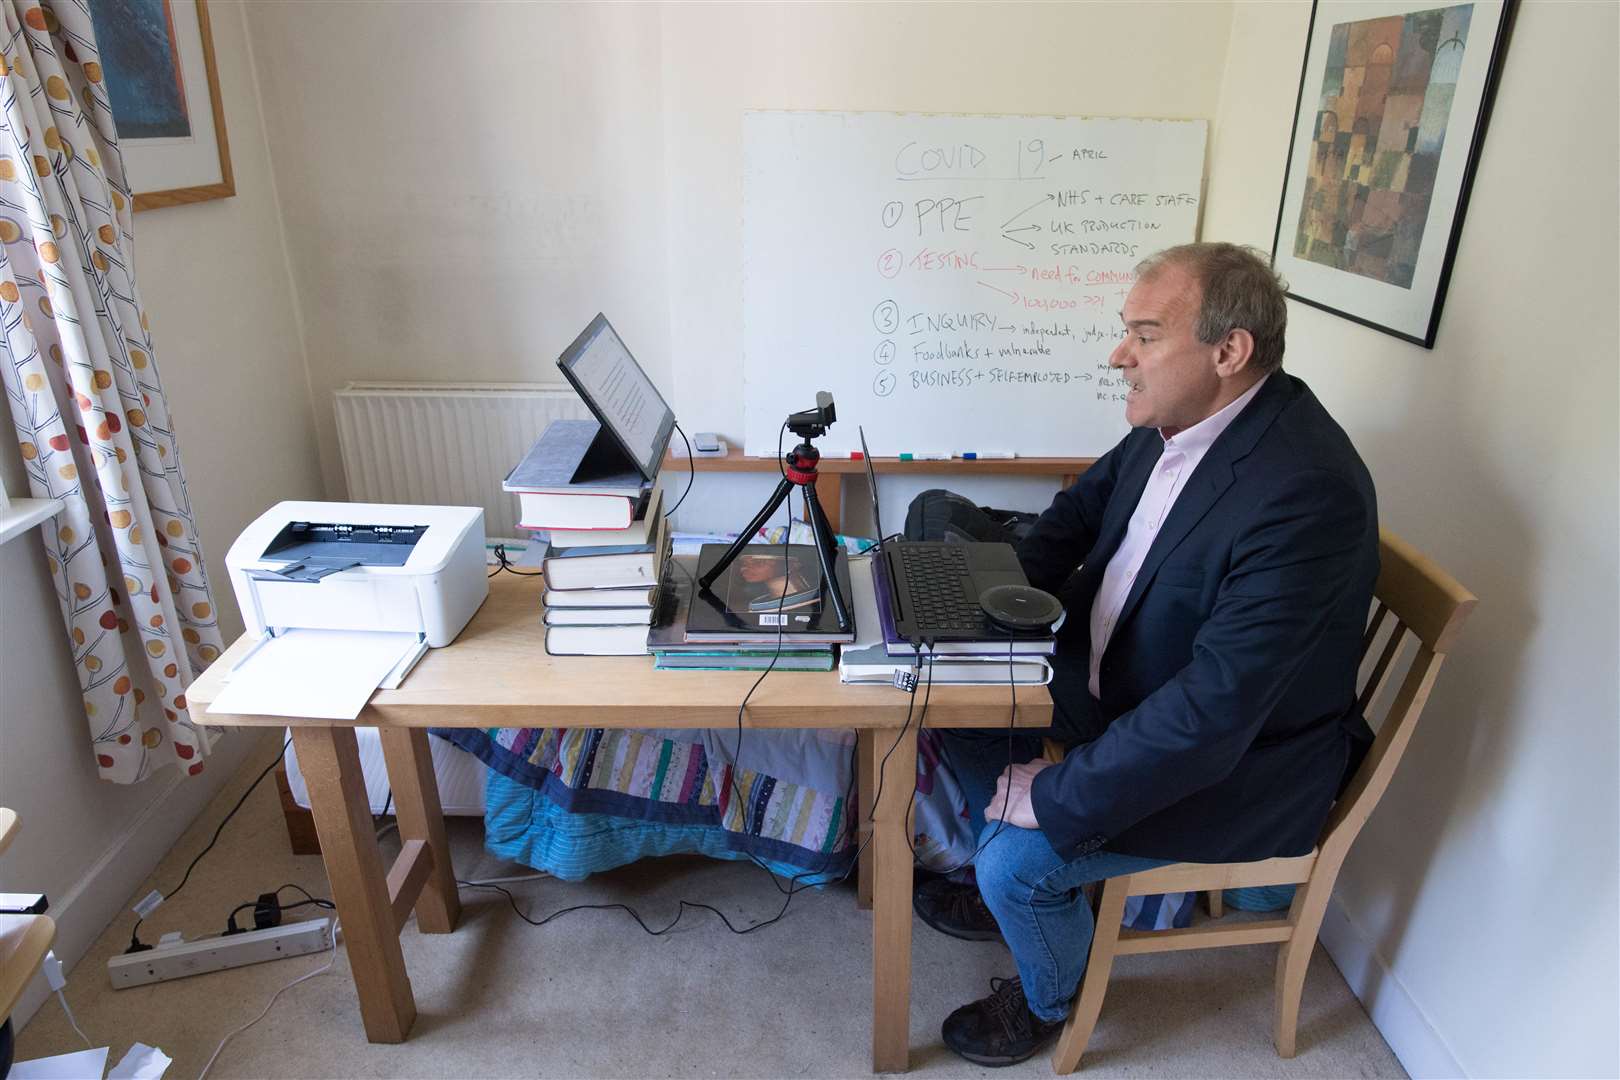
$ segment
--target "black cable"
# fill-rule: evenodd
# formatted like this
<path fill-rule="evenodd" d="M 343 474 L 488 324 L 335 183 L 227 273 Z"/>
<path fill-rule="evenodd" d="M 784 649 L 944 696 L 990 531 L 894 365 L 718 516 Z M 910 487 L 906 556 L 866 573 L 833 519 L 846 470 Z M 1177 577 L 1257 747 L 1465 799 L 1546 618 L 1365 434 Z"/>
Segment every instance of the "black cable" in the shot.
<path fill-rule="evenodd" d="M 300 908 L 311 906 L 326 910 L 335 910 L 335 902 L 327 899 L 310 897 L 311 898 L 285 905 L 277 905 L 276 910 L 283 913 Z M 236 923 L 236 915 L 245 910 L 256 910 L 260 901 L 255 900 L 238 905 L 228 916 L 226 935 L 242 932 Z"/>
<path fill-rule="evenodd" d="M 172 890 L 161 896 L 164 901 L 171 899 L 183 889 L 197 864 L 214 846 L 226 825 L 241 807 L 263 779 L 280 763 L 291 741 L 289 736 L 277 757 L 265 767 L 219 824 L 208 844 L 189 864 L 179 884 Z M 138 916 L 137 921 L 132 930 L 130 947 L 127 951 L 144 951 L 147 947 L 139 941 L 138 932 L 144 920 L 144 916 Z"/>
<path fill-rule="evenodd" d="M 671 517 L 675 511 L 684 501 L 691 490 L 695 476 L 695 463 L 690 444 L 684 431 L 676 421 L 673 428 L 680 433 L 685 446 L 689 465 L 688 483 L 680 498 L 663 515 L 666 519 Z"/>
<path fill-rule="evenodd" d="M 688 908 L 709 911 L 718 917 L 730 932 L 741 935 L 750 933 L 781 919 L 791 899 L 789 895 L 776 915 L 771 918 L 739 929 L 719 909 L 704 903 L 679 900 L 677 916 L 661 929 L 652 930 L 633 908 L 621 903 L 574 905 L 560 909 L 541 919 L 534 919 L 518 907 L 515 896 L 508 889 L 496 884 L 479 884 L 458 879 L 457 884 L 462 887 L 490 889 L 504 894 L 515 913 L 532 926 L 543 926 L 562 915 L 579 910 L 621 910 L 630 915 L 645 932 L 652 936 L 660 936 L 672 930 Z"/>
<path fill-rule="evenodd" d="M 836 883 L 846 880 L 858 865 L 860 857 L 875 834 L 875 830 L 868 830 L 867 837 L 858 844 L 844 872 L 835 878 L 812 884 L 799 884 L 808 876 L 825 874 L 834 852 L 825 853 L 820 867 L 813 869 L 808 868 L 790 877 L 785 889 L 777 879 L 776 873 L 750 853 L 749 858 L 769 874 L 774 885 L 790 899 L 797 892 L 807 888 Z M 866 815 L 869 824 L 875 820 L 876 809 L 880 802 L 884 771 L 889 758 L 909 730 L 911 711 L 909 706 L 907 717 L 894 742 L 879 764 L 876 791 Z M 851 805 L 854 786 L 858 771 L 859 736 L 857 732 L 856 745 L 852 750 L 850 771 L 844 795 L 844 803 L 846 807 Z M 785 420 L 778 432 L 777 458 L 779 469 L 785 479 L 786 474 L 782 466 L 782 444 L 787 425 Z M 739 761 L 742 733 L 742 708 L 740 705 L 738 716 L 738 735 L 734 759 Z M 791 534 L 792 514 L 790 501 L 788 523 L 784 540 L 784 570 L 787 565 L 787 543 Z M 783 624 L 779 623 L 777 654 L 772 661 L 772 668 L 780 654 Z M 744 705 L 763 679 L 763 673 L 742 701 Z M 801 499 L 808 502 L 808 496 L 801 494 Z M 779 618 L 782 610 L 779 602 L 778 614 Z M 738 792 L 734 783 L 734 793 Z M 808 517 L 807 506 L 805 512 Z"/>
<path fill-rule="evenodd" d="M 497 567 L 485 576 L 490 579 L 503 571 L 518 576 L 541 576 L 544 571 L 536 570 L 518 570 L 510 562 L 507 557 L 504 544 L 496 544 L 492 551 L 497 561 Z"/>
<path fill-rule="evenodd" d="M 741 701 L 737 714 L 737 733 L 732 756 L 731 782 L 732 794 L 743 817 L 745 836 L 751 836 L 746 809 L 737 777 L 740 767 L 744 712 L 748 701 L 767 675 L 773 670 L 781 656 L 785 631 L 785 602 L 790 571 L 790 548 L 792 517 L 792 502 L 790 496 L 785 502 L 787 518 L 782 544 L 783 554 L 783 588 L 778 600 L 776 645 L 770 664 L 764 669 Z M 834 852 L 824 852 L 821 867 L 813 869 L 807 868 L 791 877 L 785 890 L 772 869 L 751 852 L 745 852 L 751 862 L 767 872 L 774 886 L 789 900 L 800 890 L 797 886 L 807 876 L 825 873 Z M 785 420 L 778 434 L 778 460 L 780 469 L 782 437 L 788 427 Z M 844 805 L 850 806 L 849 789 L 846 785 Z M 781 918 L 787 909 L 785 904 L 776 917 Z M 854 763 L 852 759 L 851 783 L 854 778 Z M 801 491 L 801 500 L 808 501 Z"/>
<path fill-rule="evenodd" d="M 320 906 L 335 906 L 331 900 L 324 898 L 318 898 L 313 896 L 308 890 L 301 886 L 293 883 L 289 883 L 279 886 L 275 891 L 278 895 L 280 891 L 288 889 L 296 889 L 305 896 L 307 900 Z"/>
<path fill-rule="evenodd" d="M 739 929 L 718 909 L 703 903 L 680 900 L 676 917 L 667 926 L 653 930 L 632 907 L 621 903 L 572 905 L 536 920 L 519 908 L 514 894 L 497 884 L 477 884 L 457 879 L 460 887 L 494 889 L 506 897 L 515 914 L 532 926 L 543 926 L 561 915 L 580 910 L 622 910 L 631 916 L 644 932 L 657 937 L 672 930 L 688 908 L 713 912 L 733 934 L 747 934 L 783 919 L 793 896 L 805 889 L 845 880 L 855 868 L 874 832 L 869 831 L 867 837 L 858 844 L 842 876 L 813 884 L 801 884 L 804 878 L 825 873 L 835 851 L 825 852 L 820 868 L 808 868 L 789 878 L 785 888 L 777 879 L 778 875 L 752 852 L 745 852 L 749 860 L 764 870 L 783 897 L 782 907 L 772 917 Z M 778 599 L 776 646 L 770 662 L 743 696 L 737 711 L 737 738 L 733 748 L 729 783 L 742 820 L 745 838 L 751 836 L 748 812 L 738 779 L 746 706 L 753 694 L 775 667 L 781 657 L 785 632 L 786 577 L 790 568 L 791 548 L 792 502 L 790 497 L 785 503 L 788 515 L 782 543 L 784 575 L 784 588 Z M 895 742 L 880 763 L 877 791 L 867 815 L 869 822 L 873 820 L 881 797 L 883 767 L 909 729 L 912 710 L 908 707 L 907 718 Z M 844 795 L 844 806 L 849 807 L 858 769 L 859 736 L 852 751 L 850 772 Z M 782 466 L 782 442 L 788 424 L 784 421 L 778 433 L 778 468 L 785 478 L 785 471 Z M 679 506 L 687 491 L 675 505 Z"/>
<path fill-rule="evenodd" d="M 1009 781 L 995 829 L 961 862 L 942 871 L 932 871 L 943 876 L 953 873 L 973 864 L 977 856 L 999 833 L 1006 824 L 1006 816 L 1010 803 L 1011 782 L 1009 774 Z M 1008 771 L 1012 768 L 1017 708 L 1014 657 L 1014 642 L 1010 640 L 1008 655 L 1009 685 L 1012 701 L 1007 732 Z M 923 711 L 919 718 L 918 739 L 922 736 L 928 705 L 929 693 L 925 692 Z M 928 690 L 931 691 L 931 678 L 934 653 L 931 644 L 927 678 Z M 908 833 L 907 840 L 912 851 L 914 862 L 918 862 L 916 850 Z M 915 789 L 908 805 L 908 817 L 915 799 Z"/>
<path fill-rule="evenodd" d="M 777 606 L 777 632 L 775 648 L 770 664 L 763 670 L 740 702 L 737 714 L 737 733 L 732 756 L 730 786 L 744 824 L 744 836 L 751 836 L 746 805 L 736 776 L 739 771 L 746 704 L 779 661 L 784 643 L 786 582 L 790 569 L 790 549 L 792 516 L 792 503 L 790 497 L 786 502 L 787 518 L 782 545 L 783 550 L 784 586 Z M 800 884 L 808 877 L 826 874 L 828 865 L 836 853 L 833 849 L 824 853 L 819 867 L 805 869 L 789 877 L 785 889 L 774 870 L 751 852 L 744 852 L 752 863 L 766 872 L 777 889 L 789 901 L 798 891 L 844 880 L 858 863 L 859 857 L 871 835 L 858 846 L 842 876 L 816 883 Z M 858 739 L 851 755 L 851 767 L 844 795 L 844 806 L 849 807 L 857 770 Z M 778 431 L 777 456 L 779 471 L 786 475 L 782 467 L 782 445 L 787 426 L 785 420 Z M 782 910 L 771 921 L 781 918 L 786 912 L 786 901 Z M 801 500 L 806 503 L 805 514 L 809 497 L 801 492 Z"/>

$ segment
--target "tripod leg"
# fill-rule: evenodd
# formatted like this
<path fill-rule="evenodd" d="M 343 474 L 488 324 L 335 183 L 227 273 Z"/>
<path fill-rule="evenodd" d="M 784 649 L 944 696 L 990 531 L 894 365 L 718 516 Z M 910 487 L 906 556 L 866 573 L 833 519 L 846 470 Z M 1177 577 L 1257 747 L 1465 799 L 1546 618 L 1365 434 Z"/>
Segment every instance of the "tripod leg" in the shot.
<path fill-rule="evenodd" d="M 833 535 L 813 485 L 805 485 L 803 489 L 816 541 L 815 545 L 821 572 L 834 608 L 840 631 L 847 631 L 852 626 L 848 610 L 835 573 L 837 550 Z"/>
<path fill-rule="evenodd" d="M 706 574 L 699 578 L 699 585 L 706 590 L 718 579 L 780 506 L 793 486 L 792 482 L 783 477 L 772 495 L 755 517 L 739 535 L 721 558 Z"/>

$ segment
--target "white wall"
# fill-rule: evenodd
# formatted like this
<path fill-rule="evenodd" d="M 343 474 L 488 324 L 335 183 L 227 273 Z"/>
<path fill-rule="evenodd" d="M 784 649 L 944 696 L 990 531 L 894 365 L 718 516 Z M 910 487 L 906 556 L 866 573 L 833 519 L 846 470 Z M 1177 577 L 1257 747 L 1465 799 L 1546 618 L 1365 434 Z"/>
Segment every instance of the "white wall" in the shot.
<path fill-rule="evenodd" d="M 674 405 L 686 431 L 715 430 L 741 445 L 741 115 L 749 107 L 1213 117 L 1230 17 L 1229 4 L 540 4 L 252 4 L 249 15 L 307 338 L 324 474 L 329 494 L 343 491 L 329 392 L 354 378 L 555 380 L 555 357 L 597 310 L 604 310 Z M 765 478 L 702 476 L 678 520 L 687 529 L 737 529 L 773 486 Z M 966 485 L 966 494 L 1005 505 L 1044 509 L 1054 484 Z M 884 481 L 885 517 L 899 527 L 906 503 L 924 481 Z M 852 505 L 851 528 L 864 525 L 866 513 Z"/>
<path fill-rule="evenodd" d="M 342 492 L 329 392 L 349 378 L 549 380 L 555 356 L 597 309 L 606 310 L 688 424 L 740 438 L 740 115 L 744 108 L 821 108 L 1205 117 L 1215 121 L 1204 236 L 1270 245 L 1308 4 L 538 5 L 254 3 L 245 14 L 271 153 L 266 161 L 241 24 L 215 16 L 240 193 L 236 200 L 140 216 L 141 271 L 222 607 L 230 603 L 219 561 L 233 532 L 271 498 Z M 1615 1075 L 1616 659 L 1616 355 L 1615 6 L 1529 2 L 1520 17 L 1436 348 L 1430 353 L 1305 307 L 1294 308 L 1290 361 L 1356 437 L 1380 485 L 1382 516 L 1479 592 L 1483 602 L 1441 680 L 1404 768 L 1347 866 L 1328 939 L 1408 1068 L 1427 1075 Z M 59 892 L 82 880 L 100 839 L 149 808 L 173 836 L 190 813 L 149 793 L 97 784 L 79 758 L 74 684 L 63 657 L 8 646 L 0 651 L 6 687 L 27 686 L 2 731 L 23 731 L 27 757 L 0 753 L 0 800 L 21 791 L 56 842 L 26 831 L 3 868 Z M 1 550 L 0 628 L 54 616 L 37 551 Z M 703 476 L 686 527 L 736 526 L 765 488 Z M 1045 487 L 972 491 L 985 501 L 1041 506 Z M 280 263 L 271 164 L 286 226 L 292 293 Z M 885 516 L 896 515 L 916 486 L 886 485 Z M 60 867 L 41 853 L 65 849 L 90 856 Z"/>
<path fill-rule="evenodd" d="M 569 5 L 429 3 L 337 4 L 322 1 L 251 4 L 247 9 L 305 336 L 325 486 L 334 498 L 344 491 L 330 392 L 355 378 L 560 382 L 555 358 L 599 310 L 605 310 L 659 386 L 669 386 L 662 132 L 659 114 L 659 11 L 626 4 Z"/>
<path fill-rule="evenodd" d="M 276 498 L 316 498 L 320 489 L 307 384 L 241 11 L 223 4 L 214 8 L 213 31 L 238 194 L 231 199 L 141 213 L 134 218 L 138 274 L 173 415 L 223 631 L 229 641 L 242 625 L 222 563 L 227 546 L 244 524 Z M 197 779 L 166 769 L 138 786 L 117 786 L 97 779 L 76 681 L 40 541 L 33 533 L 0 546 L 0 803 L 20 813 L 22 832 L 0 862 L 0 889 L 46 891 L 60 931 L 56 951 L 70 966 L 110 921 L 125 915 L 132 892 L 245 756 L 274 753 L 261 736 L 225 736 Z M 13 439 L 0 454 L 12 491 L 24 488 Z M 41 983 L 17 1014 L 24 1021 L 42 998 Z M 80 972 L 74 978 L 106 978 L 102 973 Z"/>
<path fill-rule="evenodd" d="M 1620 32 L 1620 7 L 1531 1 L 1518 14 L 1434 350 L 1424 350 L 1302 305 L 1292 305 L 1287 367 L 1308 382 L 1353 436 L 1378 484 L 1381 520 L 1439 561 L 1480 597 L 1480 605 L 1444 669 L 1400 772 L 1347 862 L 1325 938 L 1387 1038 L 1413 1075 L 1616 1076 L 1617 995 L 1617 682 L 1617 474 L 1620 404 L 1617 400 L 1617 203 L 1614 45 Z M 1233 20 L 1204 235 L 1271 246 L 1310 6 L 1240 3 Z"/>

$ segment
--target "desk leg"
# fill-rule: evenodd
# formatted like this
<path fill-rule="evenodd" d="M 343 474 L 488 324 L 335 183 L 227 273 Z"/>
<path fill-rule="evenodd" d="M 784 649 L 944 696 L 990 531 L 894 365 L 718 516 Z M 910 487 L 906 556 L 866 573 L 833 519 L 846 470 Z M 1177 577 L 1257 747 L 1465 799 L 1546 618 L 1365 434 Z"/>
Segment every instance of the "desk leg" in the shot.
<path fill-rule="evenodd" d="M 420 839 L 432 850 L 433 869 L 415 904 L 418 930 L 423 933 L 450 933 L 455 927 L 461 911 L 426 729 L 417 728 L 383 728 L 379 730 L 392 791 L 401 841 Z"/>
<path fill-rule="evenodd" d="M 877 804 L 872 845 L 874 852 L 873 883 L 873 986 L 874 990 L 873 1065 L 874 1072 L 903 1071 L 908 1068 L 911 944 L 912 926 L 912 855 L 907 836 L 910 798 L 915 788 L 917 747 L 915 734 L 909 731 L 899 739 L 882 770 L 881 801 Z M 886 742 L 892 733 L 883 731 L 873 733 L 878 743 Z"/>
<path fill-rule="evenodd" d="M 416 1016 L 416 1006 L 400 947 L 381 856 L 367 800 L 354 731 L 349 727 L 296 726 L 292 730 L 299 763 L 305 776 L 323 857 L 352 970 L 368 1041 L 382 1043 L 404 1042 Z"/>
<path fill-rule="evenodd" d="M 873 898 L 873 843 L 870 839 L 872 826 L 867 817 L 871 810 L 875 787 L 876 765 L 878 760 L 877 733 L 874 729 L 864 728 L 858 730 L 857 765 L 857 842 L 860 846 L 857 870 L 857 904 L 860 909 L 871 910 Z"/>

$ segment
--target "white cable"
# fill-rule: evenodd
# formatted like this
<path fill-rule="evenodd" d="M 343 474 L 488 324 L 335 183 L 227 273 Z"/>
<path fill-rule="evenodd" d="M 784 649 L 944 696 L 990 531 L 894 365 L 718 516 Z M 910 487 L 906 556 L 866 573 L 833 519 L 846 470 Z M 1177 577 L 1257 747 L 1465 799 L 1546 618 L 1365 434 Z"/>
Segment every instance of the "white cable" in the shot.
<path fill-rule="evenodd" d="M 324 965 L 295 979 L 281 987 L 270 999 L 260 1013 L 251 1020 L 225 1035 L 199 1074 L 198 1080 L 204 1079 L 229 1040 L 255 1024 L 267 1014 L 281 994 L 302 982 L 328 971 L 335 963 L 340 921 L 334 918 L 332 930 L 332 944 L 329 959 Z"/>
<path fill-rule="evenodd" d="M 78 1025 L 65 996 L 63 992 L 67 982 L 62 963 L 52 950 L 47 949 L 42 965 L 42 969 L 50 988 L 56 995 L 72 1027 L 90 1049 L 95 1046 Z"/>
<path fill-rule="evenodd" d="M 56 990 L 55 993 L 73 1029 L 85 1043 L 86 1047 L 93 1049 L 94 1045 L 78 1025 L 62 990 Z"/>
<path fill-rule="evenodd" d="M 477 880 L 469 880 L 461 883 L 468 886 L 485 886 L 501 884 L 523 883 L 549 879 L 553 876 L 546 872 L 542 871 L 536 873 L 525 875 L 489 878 Z"/>

